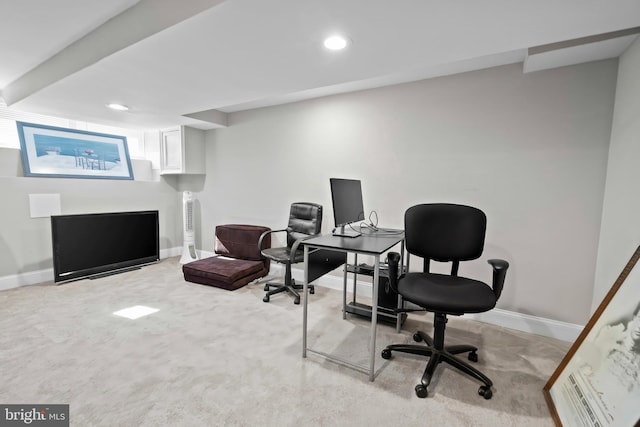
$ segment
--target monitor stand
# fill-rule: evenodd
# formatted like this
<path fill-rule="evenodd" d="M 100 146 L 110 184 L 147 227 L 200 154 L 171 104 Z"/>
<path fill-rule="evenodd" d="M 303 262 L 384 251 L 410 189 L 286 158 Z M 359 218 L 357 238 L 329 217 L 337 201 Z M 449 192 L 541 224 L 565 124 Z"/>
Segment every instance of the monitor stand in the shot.
<path fill-rule="evenodd" d="M 341 226 L 336 228 L 333 232 L 333 236 L 354 238 L 362 235 L 361 234 L 361 233 L 357 231 L 350 229 L 345 229 L 345 226 Z"/>

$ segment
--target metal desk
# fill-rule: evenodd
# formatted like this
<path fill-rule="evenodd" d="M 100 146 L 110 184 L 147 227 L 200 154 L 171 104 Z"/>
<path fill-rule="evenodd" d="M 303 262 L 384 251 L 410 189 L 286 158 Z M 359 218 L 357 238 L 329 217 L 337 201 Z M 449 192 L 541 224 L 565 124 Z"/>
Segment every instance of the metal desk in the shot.
<path fill-rule="evenodd" d="M 360 236 L 354 238 L 329 235 L 322 235 L 311 238 L 304 241 L 304 268 L 305 274 L 303 286 L 304 301 L 303 306 L 303 358 L 307 358 L 307 351 L 314 353 L 369 375 L 370 382 L 375 380 L 375 355 L 376 331 L 378 315 L 377 308 L 380 267 L 380 256 L 396 245 L 404 242 L 404 233 L 400 229 L 395 233 L 384 232 L 372 233 L 364 233 Z M 321 275 L 317 270 L 310 274 L 310 257 L 318 250 L 325 252 L 342 252 L 345 262 L 347 253 L 363 254 L 373 256 L 375 260 L 372 288 L 372 307 L 370 331 L 370 346 L 369 365 L 368 369 L 354 364 L 348 361 L 336 358 L 328 354 L 307 348 L 308 283 L 332 270 L 324 271 Z M 347 278 L 347 269 L 345 264 L 344 272 L 343 293 L 343 319 L 345 317 Z M 401 253 L 401 265 L 403 265 L 404 255 L 404 244 L 402 244 Z M 332 269 L 339 267 L 334 264 Z"/>

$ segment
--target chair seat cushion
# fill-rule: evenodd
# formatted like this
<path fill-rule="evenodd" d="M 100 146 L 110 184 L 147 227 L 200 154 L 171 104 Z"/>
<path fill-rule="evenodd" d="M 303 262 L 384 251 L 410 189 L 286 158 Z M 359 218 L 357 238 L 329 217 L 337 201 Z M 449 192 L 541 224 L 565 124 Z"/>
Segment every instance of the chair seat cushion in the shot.
<path fill-rule="evenodd" d="M 264 256 L 274 261 L 281 263 L 286 263 L 290 262 L 291 256 L 291 249 L 288 247 L 276 247 L 274 248 L 264 249 L 262 252 Z M 292 263 L 296 263 L 304 261 L 304 254 L 302 250 L 298 250 L 295 255 L 294 259 Z"/>
<path fill-rule="evenodd" d="M 422 273 L 408 273 L 398 283 L 398 291 L 405 299 L 430 311 L 457 315 L 468 313 L 478 313 L 487 311 L 495 307 L 497 299 L 491 287 L 480 281 L 467 278 L 433 273 L 428 274 Z"/>
<path fill-rule="evenodd" d="M 215 256 L 196 261 L 183 265 L 183 271 L 185 280 L 196 283 L 214 286 L 229 290 L 234 290 L 268 273 L 267 269 L 262 261 L 235 259 L 219 256 Z"/>

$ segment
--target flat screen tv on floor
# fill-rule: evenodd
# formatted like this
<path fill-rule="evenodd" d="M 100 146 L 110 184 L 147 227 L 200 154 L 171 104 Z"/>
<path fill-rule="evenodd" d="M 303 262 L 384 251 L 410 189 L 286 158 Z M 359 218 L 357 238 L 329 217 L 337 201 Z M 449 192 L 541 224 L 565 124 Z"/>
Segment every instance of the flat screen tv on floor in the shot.
<path fill-rule="evenodd" d="M 82 278 L 99 276 L 116 273 L 159 261 L 159 228 L 158 211 L 139 211 L 137 212 L 123 212 L 51 216 L 51 223 L 53 251 L 54 282 L 65 282 Z"/>

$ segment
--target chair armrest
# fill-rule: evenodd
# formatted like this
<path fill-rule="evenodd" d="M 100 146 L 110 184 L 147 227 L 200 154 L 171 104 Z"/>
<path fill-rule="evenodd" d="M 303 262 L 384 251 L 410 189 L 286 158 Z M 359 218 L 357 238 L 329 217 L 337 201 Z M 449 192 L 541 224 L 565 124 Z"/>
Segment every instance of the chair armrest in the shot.
<path fill-rule="evenodd" d="M 389 272 L 389 284 L 391 288 L 394 292 L 398 293 L 398 286 L 397 286 L 399 278 L 398 274 L 399 264 L 401 257 L 399 253 L 395 252 L 389 252 L 387 256 L 387 260 Z"/>
<path fill-rule="evenodd" d="M 278 232 L 285 232 L 288 230 L 286 229 L 280 229 L 278 230 L 268 230 L 262 233 L 259 238 L 258 243 L 258 248 L 260 252 L 260 253 L 264 255 L 262 251 L 262 244 L 265 237 L 270 234 Z"/>
<path fill-rule="evenodd" d="M 299 245 L 305 240 L 309 239 L 316 236 L 317 235 L 310 235 L 298 239 L 295 241 L 291 248 L 291 252 L 290 259 L 292 264 L 295 258 L 295 254 L 297 253 Z"/>
<path fill-rule="evenodd" d="M 404 301 L 404 298 L 398 291 L 398 284 L 399 280 L 406 276 L 404 272 L 398 276 L 399 263 L 402 256 L 396 252 L 389 252 L 387 256 L 387 260 L 389 275 L 389 284 L 393 291 L 400 295 L 403 299 L 402 301 Z M 427 311 L 423 308 L 408 308 L 404 307 L 404 302 L 400 308 L 394 308 L 393 311 L 396 314 L 411 312 L 422 311 Z M 402 270 L 404 271 L 404 265 Z"/>
<path fill-rule="evenodd" d="M 496 299 L 500 297 L 503 287 L 506 275 L 507 269 L 509 268 L 509 264 L 507 261 L 499 259 L 491 259 L 487 261 L 493 268 L 493 283 L 492 285 L 494 294 L 496 295 Z"/>

